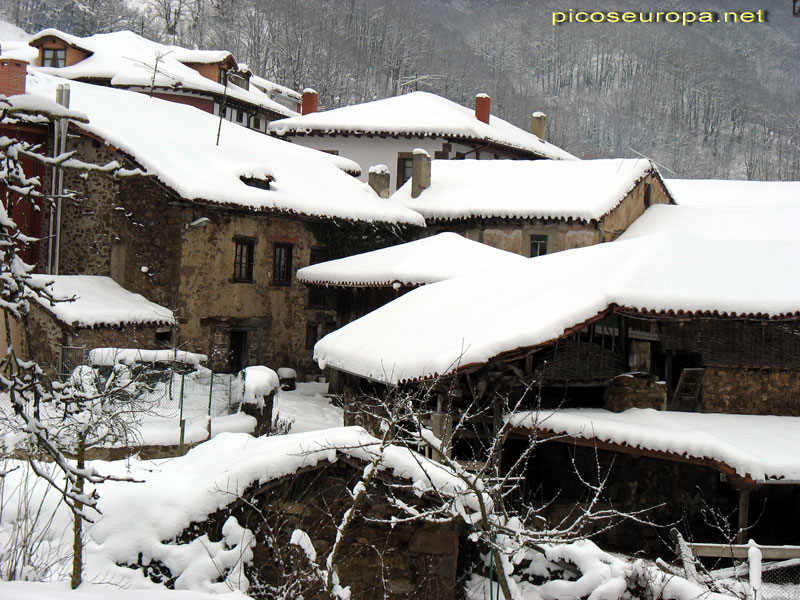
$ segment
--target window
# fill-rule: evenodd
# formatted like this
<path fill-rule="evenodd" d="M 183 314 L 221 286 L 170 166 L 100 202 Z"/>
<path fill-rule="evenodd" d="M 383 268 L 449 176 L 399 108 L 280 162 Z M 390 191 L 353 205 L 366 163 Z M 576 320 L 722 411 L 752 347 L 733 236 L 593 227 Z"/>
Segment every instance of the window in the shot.
<path fill-rule="evenodd" d="M 42 67 L 66 67 L 66 49 L 43 48 L 42 53 Z"/>
<path fill-rule="evenodd" d="M 254 187 L 265 190 L 270 190 L 270 185 L 274 178 L 270 176 L 263 178 L 249 177 L 241 176 L 240 179 L 242 182 L 249 186 Z"/>
<path fill-rule="evenodd" d="M 155 332 L 155 341 L 161 343 L 167 343 L 171 342 L 172 338 L 172 328 L 158 328 Z"/>
<path fill-rule="evenodd" d="M 252 123 L 251 127 L 257 130 L 261 130 L 261 119 L 258 117 L 253 117 L 252 119 Z"/>
<path fill-rule="evenodd" d="M 244 111 L 236 109 L 235 114 L 235 119 L 237 123 L 243 123 L 244 121 Z"/>
<path fill-rule="evenodd" d="M 313 349 L 314 345 L 315 345 L 319 338 L 319 326 L 316 324 L 309 324 L 306 326 L 306 330 L 305 349 Z"/>
<path fill-rule="evenodd" d="M 547 235 L 531 235 L 530 240 L 530 257 L 535 257 L 542 256 L 547 254 Z"/>
<path fill-rule="evenodd" d="M 225 85 L 227 84 L 227 69 L 219 66 L 218 71 L 218 83 Z"/>
<path fill-rule="evenodd" d="M 407 181 L 412 178 L 413 158 L 413 153 L 403 152 L 398 153 L 397 173 L 397 187 L 398 189 Z"/>
<path fill-rule="evenodd" d="M 253 274 L 254 252 L 255 240 L 244 238 L 235 238 L 235 256 L 234 273 L 233 282 L 253 282 Z"/>
<path fill-rule="evenodd" d="M 275 243 L 274 248 L 273 281 L 274 285 L 288 285 L 291 283 L 292 263 L 292 252 L 293 248 L 292 244 Z"/>
<path fill-rule="evenodd" d="M 651 184 L 646 182 L 644 190 L 644 208 L 646 209 L 651 206 Z"/>
<path fill-rule="evenodd" d="M 308 308 L 329 308 L 330 304 L 328 296 L 328 290 L 322 286 L 310 286 L 308 297 Z M 311 251 L 310 264 L 315 264 L 327 261 L 329 256 L 326 248 L 313 248 Z"/>

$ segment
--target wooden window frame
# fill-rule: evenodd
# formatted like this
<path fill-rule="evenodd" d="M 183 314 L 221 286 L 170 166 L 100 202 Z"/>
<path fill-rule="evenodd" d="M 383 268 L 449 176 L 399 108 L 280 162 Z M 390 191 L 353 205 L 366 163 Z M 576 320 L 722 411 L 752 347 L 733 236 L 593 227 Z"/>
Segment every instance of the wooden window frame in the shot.
<path fill-rule="evenodd" d="M 399 152 L 397 159 L 396 184 L 396 189 L 399 189 L 404 183 L 412 178 L 410 174 L 406 179 L 404 166 L 406 160 L 410 160 L 412 165 L 412 172 L 413 170 L 413 152 Z"/>
<path fill-rule="evenodd" d="M 546 255 L 548 252 L 548 236 L 544 234 L 531 234 L 529 240 L 529 257 L 537 257 Z M 537 252 L 533 253 L 534 248 L 536 244 Z M 543 245 L 544 251 L 542 252 L 542 247 Z"/>
<path fill-rule="evenodd" d="M 64 68 L 66 65 L 67 52 L 65 48 L 42 48 L 42 67 Z M 46 64 L 48 61 L 48 55 L 50 55 L 50 64 Z M 57 63 L 59 64 L 52 64 Z"/>
<path fill-rule="evenodd" d="M 273 246 L 273 285 L 282 285 L 287 286 L 292 284 L 292 276 L 293 244 L 276 242 Z M 279 260 L 279 254 L 285 250 L 286 254 L 284 261 Z M 283 265 L 279 264 L 283 261 Z"/>
<path fill-rule="evenodd" d="M 235 246 L 234 271 L 232 282 L 237 283 L 252 283 L 254 280 L 254 263 L 256 238 L 242 237 L 238 236 L 233 239 Z"/>

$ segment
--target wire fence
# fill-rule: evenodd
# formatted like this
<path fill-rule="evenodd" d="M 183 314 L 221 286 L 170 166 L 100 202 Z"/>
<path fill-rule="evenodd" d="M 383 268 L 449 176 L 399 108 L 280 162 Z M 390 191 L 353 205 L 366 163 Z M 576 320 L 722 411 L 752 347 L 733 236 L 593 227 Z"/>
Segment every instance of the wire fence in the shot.
<path fill-rule="evenodd" d="M 234 375 L 217 373 L 204 369 L 187 372 L 166 370 L 148 378 L 147 389 L 137 398 L 137 402 L 142 408 L 138 421 L 138 431 L 142 445 L 171 445 L 196 442 L 207 438 L 210 432 L 210 419 L 237 412 L 242 399 L 243 391 L 242 379 Z"/>
<path fill-rule="evenodd" d="M 800 600 L 800 559 L 792 559 L 773 564 L 765 563 L 762 569 L 762 581 L 761 600 Z"/>

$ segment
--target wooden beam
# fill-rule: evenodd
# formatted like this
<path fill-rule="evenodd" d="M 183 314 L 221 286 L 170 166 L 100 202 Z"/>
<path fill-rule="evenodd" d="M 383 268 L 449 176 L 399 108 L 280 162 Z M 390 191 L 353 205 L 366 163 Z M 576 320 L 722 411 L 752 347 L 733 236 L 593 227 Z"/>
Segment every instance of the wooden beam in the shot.
<path fill-rule="evenodd" d="M 720 558 L 733 558 L 746 559 L 748 556 L 749 545 L 743 544 L 718 544 L 696 543 L 688 543 L 695 555 L 699 557 Z M 761 551 L 763 559 L 770 560 L 782 560 L 796 558 L 800 558 L 800 546 L 770 546 L 756 545 Z"/>
<path fill-rule="evenodd" d="M 737 544 L 744 544 L 746 540 L 749 527 L 749 508 L 750 490 L 744 488 L 739 490 L 738 517 L 738 529 L 736 537 Z"/>

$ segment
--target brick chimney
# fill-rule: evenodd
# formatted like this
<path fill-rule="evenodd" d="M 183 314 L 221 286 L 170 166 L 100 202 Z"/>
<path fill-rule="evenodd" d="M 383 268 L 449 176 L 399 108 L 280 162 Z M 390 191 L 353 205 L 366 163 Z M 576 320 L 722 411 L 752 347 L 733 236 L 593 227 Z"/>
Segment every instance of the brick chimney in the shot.
<path fill-rule="evenodd" d="M 426 189 L 430 186 L 431 180 L 431 156 L 423 149 L 418 148 L 413 150 L 412 173 L 412 181 L 411 198 L 417 198 Z"/>
<path fill-rule="evenodd" d="M 390 172 L 387 166 L 380 163 L 379 165 L 371 166 L 368 173 L 368 183 L 380 198 L 389 198 L 390 182 Z"/>
<path fill-rule="evenodd" d="M 317 112 L 318 108 L 318 93 L 314 90 L 310 88 L 303 89 L 302 95 L 301 114 L 304 115 Z"/>
<path fill-rule="evenodd" d="M 542 140 L 546 140 L 546 117 L 545 113 L 537 111 L 531 115 L 530 132 Z"/>
<path fill-rule="evenodd" d="M 24 94 L 26 90 L 26 78 L 28 62 L 21 60 L 12 59 L 0 57 L 0 94 L 8 96 Z"/>
<path fill-rule="evenodd" d="M 485 123 L 489 124 L 491 99 L 487 94 L 482 93 L 475 96 L 475 115 L 477 119 Z"/>

